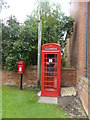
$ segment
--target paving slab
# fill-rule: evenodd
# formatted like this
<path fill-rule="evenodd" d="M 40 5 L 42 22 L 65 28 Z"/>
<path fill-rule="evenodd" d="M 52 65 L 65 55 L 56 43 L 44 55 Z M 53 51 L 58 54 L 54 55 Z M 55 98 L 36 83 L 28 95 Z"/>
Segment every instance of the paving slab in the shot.
<path fill-rule="evenodd" d="M 37 94 L 37 96 L 39 96 L 40 98 L 41 94 L 41 92 L 40 90 Z"/>
<path fill-rule="evenodd" d="M 56 97 L 44 97 L 42 95 L 38 101 L 38 103 L 44 103 L 53 104 L 57 104 L 58 102 L 58 98 Z"/>
<path fill-rule="evenodd" d="M 67 96 L 76 96 L 76 91 L 74 87 L 62 87 L 61 90 L 61 95 L 62 97 Z"/>

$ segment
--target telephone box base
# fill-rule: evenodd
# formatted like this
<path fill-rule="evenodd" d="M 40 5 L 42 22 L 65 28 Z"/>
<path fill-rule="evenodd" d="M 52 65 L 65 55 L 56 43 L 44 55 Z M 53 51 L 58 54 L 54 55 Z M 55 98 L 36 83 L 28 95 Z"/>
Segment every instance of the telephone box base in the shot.
<path fill-rule="evenodd" d="M 60 92 L 52 91 L 44 91 L 42 92 L 41 90 L 41 94 L 42 96 L 55 97 L 59 97 L 60 96 Z"/>

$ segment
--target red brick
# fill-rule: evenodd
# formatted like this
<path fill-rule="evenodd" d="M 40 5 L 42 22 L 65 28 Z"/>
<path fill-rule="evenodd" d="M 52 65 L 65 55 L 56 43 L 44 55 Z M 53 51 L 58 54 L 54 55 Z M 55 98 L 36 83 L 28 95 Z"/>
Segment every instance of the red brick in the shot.
<path fill-rule="evenodd" d="M 65 68 L 67 69 L 62 69 L 61 72 L 61 85 L 64 86 L 72 86 L 76 85 L 76 70 L 75 69 Z"/>
<path fill-rule="evenodd" d="M 71 15 L 75 20 L 75 26 L 77 27 L 74 27 L 74 31 L 75 31 L 72 35 L 70 44 L 69 46 L 70 46 L 68 51 L 69 51 L 70 54 L 68 59 L 69 61 L 67 62 L 71 64 L 69 65 L 76 67 L 77 69 L 77 77 L 81 75 L 84 76 L 85 76 L 85 57 L 86 43 L 85 45 L 86 39 L 86 3 L 84 2 L 74 2 L 74 0 L 71 0 Z M 89 58 L 90 51 L 89 53 L 90 49 L 90 40 L 89 42 L 90 38 L 90 3 L 89 1 L 88 10 L 88 61 L 87 61 L 89 65 L 90 57 Z M 88 69 L 89 75 L 90 73 Z"/>
<path fill-rule="evenodd" d="M 88 111 L 88 93 L 83 86 L 84 85 L 80 86 L 79 82 L 78 84 L 79 76 L 85 76 L 85 67 L 86 57 L 85 59 L 86 55 L 85 56 L 86 52 L 86 4 L 85 2 L 81 2 L 75 3 L 75 0 L 71 0 L 71 16 L 75 19 L 75 23 L 74 32 L 71 37 L 68 51 L 70 54 L 68 60 L 70 61 L 68 61 L 71 66 L 75 66 L 76 68 L 76 83 L 77 81 L 79 95 L 82 97 L 82 101 L 84 104 L 86 111 Z M 87 57 L 87 69 L 88 75 L 90 75 L 90 1 L 88 4 L 88 40 L 87 47 L 88 45 L 87 54 L 88 52 Z M 88 76 L 89 79 L 90 76 Z"/>
<path fill-rule="evenodd" d="M 61 72 L 61 78 L 62 86 L 71 86 L 76 85 L 76 78 L 75 80 L 76 74 L 76 70 L 75 69 L 71 69 L 67 68 L 68 69 L 62 69 Z M 23 84 L 26 84 L 26 86 L 29 85 L 37 85 L 37 71 L 36 67 L 31 67 L 25 70 L 25 74 L 23 76 Z M 19 86 L 20 82 L 20 75 L 17 74 L 19 73 L 12 71 L 10 71 L 2 70 L 2 82 L 3 84 L 8 83 L 12 83 Z"/>

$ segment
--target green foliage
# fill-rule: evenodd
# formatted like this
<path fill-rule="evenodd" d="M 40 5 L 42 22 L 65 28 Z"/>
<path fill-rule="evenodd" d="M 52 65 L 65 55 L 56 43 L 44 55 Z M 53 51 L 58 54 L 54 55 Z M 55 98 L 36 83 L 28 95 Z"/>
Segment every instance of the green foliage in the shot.
<path fill-rule="evenodd" d="M 3 57 L 2 56 L 3 59 L 3 63 L 5 68 L 9 70 L 14 70 L 12 69 L 17 70 L 18 62 L 20 60 L 22 60 L 26 62 L 27 63 L 26 66 L 28 64 L 30 56 L 29 51 L 30 53 L 31 49 L 30 46 L 28 42 L 20 41 L 21 40 L 17 40 L 15 41 L 10 41 L 10 42 L 9 44 L 9 40 L 6 44 L 6 46 L 2 51 L 3 55 L 2 53 Z M 10 46 L 8 45 L 10 44 Z"/>
<path fill-rule="evenodd" d="M 66 62 L 64 57 L 61 57 L 61 67 L 66 67 Z"/>
<path fill-rule="evenodd" d="M 31 64 L 37 64 L 38 39 L 38 6 L 37 9 L 33 11 L 31 15 L 27 16 L 27 18 L 23 24 L 20 24 L 16 19 L 16 18 L 11 16 L 7 22 L 7 24 L 2 24 L 2 53 L 3 65 L 6 69 L 11 70 L 17 70 L 17 64 L 19 60 L 24 60 L 27 66 Z M 74 21 L 71 17 L 65 16 L 63 12 L 61 10 L 61 6 L 58 4 L 54 4 L 50 5 L 49 2 L 45 2 L 43 3 L 42 4 L 42 17 L 41 15 L 42 23 L 42 44 L 49 43 L 57 43 L 61 45 L 61 50 L 65 47 L 66 43 L 65 39 L 64 41 L 63 38 L 64 34 L 67 33 L 67 37 L 70 37 L 72 30 L 72 28 Z"/>
<path fill-rule="evenodd" d="M 63 40 L 63 35 L 64 37 L 65 32 L 67 32 L 67 37 L 70 37 L 71 31 L 73 24 L 74 20 L 70 17 L 64 15 L 64 14 L 61 10 L 61 6 L 58 4 L 53 4 L 50 6 L 51 5 L 47 2 L 45 3 L 43 3 L 42 6 L 42 44 L 50 42 L 48 43 L 58 43 L 60 44 L 62 49 L 65 47 L 66 43 L 67 42 Z"/>

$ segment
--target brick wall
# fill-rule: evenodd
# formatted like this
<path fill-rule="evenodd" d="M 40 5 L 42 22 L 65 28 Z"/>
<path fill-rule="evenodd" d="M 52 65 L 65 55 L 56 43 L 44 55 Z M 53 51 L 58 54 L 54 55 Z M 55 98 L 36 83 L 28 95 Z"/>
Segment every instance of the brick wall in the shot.
<path fill-rule="evenodd" d="M 79 76 L 77 87 L 79 95 L 85 110 L 88 116 L 88 79 L 82 76 Z"/>
<path fill-rule="evenodd" d="M 79 25 L 79 36 L 78 37 L 79 41 L 78 39 L 79 43 L 79 48 L 78 61 L 78 77 L 79 75 L 82 76 L 80 75 L 85 76 L 85 48 L 86 44 L 85 46 L 86 34 L 86 3 L 82 2 L 80 4 L 80 12 Z"/>
<path fill-rule="evenodd" d="M 85 76 L 85 53 L 86 43 L 85 45 L 86 39 L 86 3 L 84 2 L 72 2 L 71 5 L 71 15 L 75 20 L 74 33 L 73 33 L 70 41 L 71 43 L 71 49 L 70 47 L 71 54 L 70 59 L 71 61 L 70 60 L 71 65 L 76 67 L 76 79 L 78 82 L 78 77 L 81 76 Z M 89 61 L 88 62 L 89 64 Z"/>
<path fill-rule="evenodd" d="M 88 4 L 88 80 L 89 78 L 88 86 L 89 88 L 88 89 L 90 90 L 90 1 Z M 89 90 L 88 93 L 88 101 L 90 104 L 90 92 Z M 88 109 L 89 119 L 90 117 L 90 105 L 89 103 Z"/>
<path fill-rule="evenodd" d="M 64 86 L 75 86 L 76 84 L 76 70 L 73 68 L 63 68 L 61 71 L 61 85 Z"/>
<path fill-rule="evenodd" d="M 31 67 L 26 69 L 28 70 L 25 70 L 25 72 L 23 76 L 23 85 L 25 86 L 32 85 L 36 85 L 37 83 L 37 70 L 36 66 L 29 66 Z M 20 82 L 20 75 L 17 74 L 19 73 L 12 71 L 2 70 L 2 84 L 6 84 L 17 85 L 19 86 Z"/>
<path fill-rule="evenodd" d="M 71 9 L 70 13 L 73 18 L 75 21 L 73 28 L 74 31 L 71 37 L 70 43 L 69 47 L 70 45 L 69 49 L 70 55 L 70 60 L 71 66 L 77 67 L 78 55 L 79 51 L 78 48 L 78 44 L 79 40 L 78 42 L 79 30 L 79 21 L 80 15 L 79 17 L 80 10 L 79 12 L 80 8 L 79 3 L 77 2 L 73 3 L 71 3 Z"/>
<path fill-rule="evenodd" d="M 88 49 L 88 54 L 87 52 L 88 56 L 88 77 L 90 81 L 90 1 L 88 4 L 88 45 L 87 43 L 88 47 L 87 45 Z"/>
<path fill-rule="evenodd" d="M 74 18 L 75 22 L 73 29 L 74 27 L 74 31 L 71 37 L 69 48 L 68 50 L 70 54 L 70 58 L 68 59 L 71 60 L 67 62 L 69 62 L 71 66 L 76 67 L 77 72 L 77 76 L 76 79 L 79 75 L 81 76 L 85 76 L 85 53 L 86 43 L 85 45 L 86 39 L 86 3 L 84 2 L 72 2 L 75 0 L 70 0 L 72 1 L 71 4 L 71 16 Z M 88 45 L 87 54 L 87 73 L 89 80 L 90 78 L 90 51 L 89 53 L 90 49 L 90 1 L 88 4 L 88 40 L 87 47 Z"/>
<path fill-rule="evenodd" d="M 61 70 L 61 82 L 62 86 L 74 86 L 76 82 L 75 79 L 75 69 L 71 68 L 65 68 Z M 33 66 L 31 67 L 26 70 L 24 75 L 23 76 L 23 86 L 27 86 L 25 87 L 29 86 L 33 86 L 37 85 L 37 67 L 35 66 Z M 6 84 L 17 85 L 19 86 L 20 82 L 20 75 L 17 74 L 17 72 L 11 71 L 2 70 L 2 84 Z"/>
<path fill-rule="evenodd" d="M 70 63 L 71 65 L 76 67 L 76 77 L 77 85 L 76 83 L 78 91 L 78 92 L 82 102 L 87 114 L 89 115 L 88 112 L 88 86 L 87 88 L 88 84 L 88 80 L 90 73 L 90 51 L 89 53 L 90 49 L 90 3 L 89 1 L 88 10 L 88 16 L 89 14 L 88 19 L 88 45 L 87 43 L 88 47 L 87 52 L 88 52 L 87 59 L 88 67 L 87 65 L 88 74 L 88 78 L 85 78 L 85 56 L 86 52 L 85 54 L 86 44 L 86 3 L 84 2 L 72 2 L 76 0 L 71 0 L 71 16 L 75 19 L 74 32 L 71 37 L 70 42 L 71 46 L 70 44 L 70 48 L 69 50 L 71 54 L 70 55 Z"/>
<path fill-rule="evenodd" d="M 77 67 L 76 68 L 77 72 L 77 76 L 81 75 L 84 76 L 85 76 L 85 46 L 86 30 L 86 3 L 82 2 L 72 2 L 71 5 L 71 15 L 74 19 L 75 20 L 74 31 L 71 37 L 70 43 L 71 42 L 70 48 L 69 52 L 70 50 L 70 60 L 71 66 Z"/>

